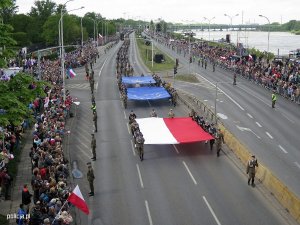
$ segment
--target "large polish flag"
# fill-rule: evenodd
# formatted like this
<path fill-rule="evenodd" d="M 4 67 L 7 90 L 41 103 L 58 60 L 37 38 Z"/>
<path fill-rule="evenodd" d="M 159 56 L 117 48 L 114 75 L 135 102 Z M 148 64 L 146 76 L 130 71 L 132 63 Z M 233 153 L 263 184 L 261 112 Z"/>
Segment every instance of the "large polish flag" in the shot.
<path fill-rule="evenodd" d="M 73 191 L 70 195 L 67 200 L 68 201 L 81 210 L 86 214 L 88 215 L 89 213 L 89 209 L 83 197 L 78 185 L 77 185 Z"/>
<path fill-rule="evenodd" d="M 209 140 L 214 138 L 210 134 L 205 131 L 194 121 L 190 117 L 176 118 L 159 118 L 152 117 L 148 118 L 135 119 L 137 122 L 145 140 L 145 144 L 173 144 L 188 143 L 204 141 Z"/>

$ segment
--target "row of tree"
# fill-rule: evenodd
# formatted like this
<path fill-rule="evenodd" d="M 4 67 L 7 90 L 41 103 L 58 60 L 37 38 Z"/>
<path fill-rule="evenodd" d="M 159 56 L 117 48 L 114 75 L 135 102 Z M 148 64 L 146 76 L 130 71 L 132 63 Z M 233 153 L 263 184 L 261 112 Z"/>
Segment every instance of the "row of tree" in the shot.
<path fill-rule="evenodd" d="M 288 22 L 283 24 L 279 24 L 278 22 L 273 23 L 269 25 L 268 24 L 260 26 L 259 29 L 264 31 L 268 31 L 270 28 L 270 31 L 279 31 L 292 32 L 298 34 L 300 34 L 300 21 L 295 20 L 291 20 Z"/>
<path fill-rule="evenodd" d="M 31 120 L 33 115 L 32 116 L 32 112 L 28 107 L 30 102 L 32 102 L 35 98 L 40 97 L 46 97 L 43 89 L 44 85 L 49 85 L 45 82 L 39 81 L 35 81 L 35 79 L 30 75 L 22 73 L 18 73 L 18 74 L 8 81 L 0 82 L 0 111 L 1 109 L 0 118 L 0 128 L 9 125 L 19 125 L 25 119 Z"/>

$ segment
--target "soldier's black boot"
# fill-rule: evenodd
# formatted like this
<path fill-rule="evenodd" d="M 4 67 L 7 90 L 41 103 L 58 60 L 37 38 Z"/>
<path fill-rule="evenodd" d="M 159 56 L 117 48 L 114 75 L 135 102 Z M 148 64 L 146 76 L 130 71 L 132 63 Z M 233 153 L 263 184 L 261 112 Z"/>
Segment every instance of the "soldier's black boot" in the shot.
<path fill-rule="evenodd" d="M 248 180 L 248 185 L 250 185 L 250 177 Z"/>

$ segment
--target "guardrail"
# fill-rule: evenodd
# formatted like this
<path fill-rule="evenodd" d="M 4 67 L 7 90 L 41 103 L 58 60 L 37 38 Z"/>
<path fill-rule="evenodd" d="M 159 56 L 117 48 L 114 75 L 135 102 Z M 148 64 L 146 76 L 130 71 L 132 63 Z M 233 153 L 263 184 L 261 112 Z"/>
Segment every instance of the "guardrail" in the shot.
<path fill-rule="evenodd" d="M 278 201 L 292 216 L 300 224 L 300 201 L 299 197 L 294 193 L 280 180 L 273 174 L 271 170 L 264 165 L 260 163 L 257 169 L 256 176 L 259 181 L 263 184 Z M 246 168 L 247 163 L 252 154 L 250 150 L 235 137 L 225 126 L 217 117 L 218 121 L 218 126 L 224 134 L 225 142 L 229 148 L 241 161 Z M 213 111 L 204 103 L 198 99 L 194 96 L 185 92 L 177 90 L 178 94 L 178 99 L 185 105 L 190 109 L 192 108 L 201 115 L 212 121 L 215 121 L 215 116 Z"/>

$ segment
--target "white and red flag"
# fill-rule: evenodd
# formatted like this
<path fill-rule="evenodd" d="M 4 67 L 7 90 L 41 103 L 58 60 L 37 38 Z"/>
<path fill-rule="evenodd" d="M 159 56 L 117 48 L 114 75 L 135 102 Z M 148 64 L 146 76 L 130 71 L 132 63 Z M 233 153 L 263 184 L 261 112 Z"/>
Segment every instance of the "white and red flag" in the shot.
<path fill-rule="evenodd" d="M 89 213 L 89 209 L 83 197 L 78 185 L 77 185 L 73 191 L 68 198 L 67 201 L 71 203 L 75 206 L 81 210 L 86 214 L 88 215 Z"/>
<path fill-rule="evenodd" d="M 204 141 L 209 140 L 214 138 L 210 134 L 205 131 L 194 121 L 190 117 L 174 118 L 159 118 L 152 117 L 148 118 L 135 119 L 139 125 L 140 130 L 145 140 L 145 144 L 173 144 L 188 143 Z"/>

